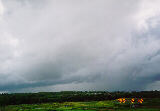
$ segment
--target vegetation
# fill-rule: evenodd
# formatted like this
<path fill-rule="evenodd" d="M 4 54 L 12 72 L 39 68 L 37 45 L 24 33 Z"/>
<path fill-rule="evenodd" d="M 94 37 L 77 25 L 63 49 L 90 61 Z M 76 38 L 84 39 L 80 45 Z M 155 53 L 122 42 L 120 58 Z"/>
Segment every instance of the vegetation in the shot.
<path fill-rule="evenodd" d="M 51 103 L 35 104 L 30 104 L 14 105 L 10 105 L 6 107 L 6 111 L 85 111 L 102 111 L 106 110 L 121 111 L 159 111 L 160 109 L 159 109 L 160 107 L 158 106 L 154 106 L 156 107 L 151 106 L 150 103 L 156 103 L 156 104 L 160 102 L 160 99 L 152 98 L 154 99 L 148 100 L 143 100 L 147 102 L 145 102 L 134 108 L 130 107 L 130 104 L 126 103 L 120 103 L 116 100 L 99 101 L 81 102 L 61 102 L 63 103 L 55 102 Z"/>
<path fill-rule="evenodd" d="M 81 111 L 85 110 L 89 111 L 106 110 L 111 110 L 126 111 L 130 110 L 149 111 L 159 111 L 160 109 L 160 91 L 152 91 L 132 92 L 119 92 L 95 91 L 63 91 L 61 92 L 49 92 L 29 93 L 14 93 L 10 94 L 4 93 L 5 94 L 0 94 L 0 111 L 55 111 L 59 110 L 64 111 L 70 110 L 74 111 Z M 141 104 L 128 102 L 132 99 L 130 98 L 143 98 L 144 100 L 145 101 Z M 120 103 L 117 99 L 119 98 L 126 98 L 127 101 L 124 103 Z M 133 103 L 135 107 L 131 107 L 133 106 Z"/>

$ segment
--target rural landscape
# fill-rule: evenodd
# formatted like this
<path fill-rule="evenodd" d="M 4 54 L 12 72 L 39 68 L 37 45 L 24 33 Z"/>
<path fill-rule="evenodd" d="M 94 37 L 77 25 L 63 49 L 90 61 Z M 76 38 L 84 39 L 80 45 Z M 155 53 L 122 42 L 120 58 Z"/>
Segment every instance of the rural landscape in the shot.
<path fill-rule="evenodd" d="M 49 92 L 29 93 L 23 93 L 5 94 L 1 94 L 0 97 L 0 105 L 1 103 L 0 111 L 85 111 L 136 111 L 160 111 L 160 91 L 153 91 L 133 92 L 119 92 L 95 91 L 64 91 L 60 92 Z"/>
<path fill-rule="evenodd" d="M 0 0 L 0 111 L 160 111 L 160 0 Z"/>

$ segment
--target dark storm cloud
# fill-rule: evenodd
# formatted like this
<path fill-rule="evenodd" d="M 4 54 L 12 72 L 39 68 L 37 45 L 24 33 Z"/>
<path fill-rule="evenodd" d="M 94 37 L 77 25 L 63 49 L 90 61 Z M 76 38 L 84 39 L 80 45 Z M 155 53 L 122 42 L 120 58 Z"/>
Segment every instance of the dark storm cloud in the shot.
<path fill-rule="evenodd" d="M 62 0 L 5 0 L 0 1 L 0 49 L 0 90 L 2 91 L 19 92 L 28 90 L 29 91 L 38 91 L 45 90 L 49 91 L 66 90 L 139 90 L 152 89 L 152 84 L 154 89 L 159 88 L 154 84 L 159 84 L 160 71 L 158 67 L 160 64 L 160 52 L 159 23 L 159 18 L 160 9 L 158 5 L 159 1 L 157 0 L 153 3 L 143 0 L 118 0 L 120 1 L 112 0 L 100 0 L 102 1 L 94 0 L 70 0 L 66 1 Z"/>

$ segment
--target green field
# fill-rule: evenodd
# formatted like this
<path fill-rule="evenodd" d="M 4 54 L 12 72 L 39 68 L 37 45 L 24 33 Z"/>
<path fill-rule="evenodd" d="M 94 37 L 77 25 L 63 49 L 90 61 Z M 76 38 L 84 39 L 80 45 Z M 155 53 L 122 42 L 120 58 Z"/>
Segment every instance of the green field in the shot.
<path fill-rule="evenodd" d="M 115 100 L 101 101 L 83 102 L 65 102 L 61 103 L 55 102 L 55 103 L 37 104 L 32 104 L 26 105 L 28 104 L 18 105 L 11 105 L 6 107 L 5 110 L 6 111 L 84 111 L 82 110 L 89 111 L 104 111 L 108 110 L 115 111 L 148 111 L 160 111 L 160 100 L 159 98 L 155 98 L 153 99 L 144 99 L 144 102 L 141 104 L 140 104 L 135 103 L 138 105 L 134 108 L 131 107 L 131 103 L 128 102 L 124 103 L 119 103 L 119 102 Z"/>

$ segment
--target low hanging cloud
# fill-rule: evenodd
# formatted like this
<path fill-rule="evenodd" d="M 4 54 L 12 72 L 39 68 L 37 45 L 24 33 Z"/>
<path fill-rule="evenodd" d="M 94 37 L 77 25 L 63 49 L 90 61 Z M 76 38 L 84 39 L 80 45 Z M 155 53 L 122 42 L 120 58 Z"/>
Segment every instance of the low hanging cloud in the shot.
<path fill-rule="evenodd" d="M 157 0 L 153 2 L 142 0 L 100 0 L 75 0 L 27 0 L 2 0 L 0 3 L 0 91 L 14 92 L 17 91 L 21 92 L 25 91 L 49 91 L 72 90 L 107 90 L 111 91 L 118 90 L 151 90 L 158 89 L 158 85 L 160 80 L 160 71 L 159 67 L 160 63 L 160 34 L 158 29 L 160 28 L 160 14 L 159 1 Z"/>

